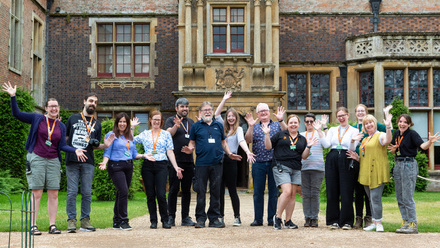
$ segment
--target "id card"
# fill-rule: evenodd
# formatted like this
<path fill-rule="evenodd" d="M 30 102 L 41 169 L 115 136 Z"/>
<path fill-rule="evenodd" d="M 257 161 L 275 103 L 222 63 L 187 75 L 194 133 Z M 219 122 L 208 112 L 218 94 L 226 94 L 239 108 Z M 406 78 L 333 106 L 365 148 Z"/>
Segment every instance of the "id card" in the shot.
<path fill-rule="evenodd" d="M 209 138 L 208 141 L 210 143 L 215 143 L 215 139 L 213 138 Z"/>
<path fill-rule="evenodd" d="M 185 138 L 189 139 L 190 137 L 190 135 L 189 134 L 185 134 Z"/>
<path fill-rule="evenodd" d="M 51 147 L 52 143 L 50 140 L 46 140 L 45 143 L 48 147 Z"/>
<path fill-rule="evenodd" d="M 290 148 L 291 150 L 295 150 L 296 149 L 296 145 L 291 145 Z"/>
<path fill-rule="evenodd" d="M 157 150 L 153 150 L 152 153 L 154 155 L 158 153 Z"/>
<path fill-rule="evenodd" d="M 396 154 L 398 156 L 402 155 L 401 154 L 400 151 L 397 151 Z"/>
<path fill-rule="evenodd" d="M 126 157 L 130 157 L 131 155 L 129 151 L 125 151 L 124 154 Z"/>
<path fill-rule="evenodd" d="M 337 150 L 342 150 L 342 147 L 339 143 L 336 147 Z"/>
<path fill-rule="evenodd" d="M 88 134 L 85 138 L 85 141 L 88 142 L 90 141 L 90 136 Z"/>

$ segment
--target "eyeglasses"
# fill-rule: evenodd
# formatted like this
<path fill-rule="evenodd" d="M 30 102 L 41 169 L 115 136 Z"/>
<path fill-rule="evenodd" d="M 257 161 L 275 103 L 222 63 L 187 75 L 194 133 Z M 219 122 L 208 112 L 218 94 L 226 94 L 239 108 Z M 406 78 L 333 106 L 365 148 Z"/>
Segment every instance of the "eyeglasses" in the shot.
<path fill-rule="evenodd" d="M 305 121 L 305 123 L 312 124 L 314 122 L 311 120 L 307 120 L 309 121 Z"/>
<path fill-rule="evenodd" d="M 258 113 L 268 112 L 270 110 L 266 109 L 265 109 L 258 111 Z"/>
<path fill-rule="evenodd" d="M 160 119 L 152 119 L 152 121 L 156 121 L 160 122 L 162 120 Z"/>
<path fill-rule="evenodd" d="M 60 106 L 56 105 L 51 105 L 47 106 L 47 108 L 57 108 Z"/>
<path fill-rule="evenodd" d="M 356 114 L 357 113 L 367 112 L 363 109 L 358 109 L 360 110 L 356 110 Z"/>
<path fill-rule="evenodd" d="M 210 108 L 208 109 L 202 109 L 201 112 L 206 112 L 204 113 L 209 112 L 210 112 L 214 109 Z"/>
<path fill-rule="evenodd" d="M 337 118 L 343 118 L 348 115 L 346 114 L 342 115 L 338 115 Z"/>

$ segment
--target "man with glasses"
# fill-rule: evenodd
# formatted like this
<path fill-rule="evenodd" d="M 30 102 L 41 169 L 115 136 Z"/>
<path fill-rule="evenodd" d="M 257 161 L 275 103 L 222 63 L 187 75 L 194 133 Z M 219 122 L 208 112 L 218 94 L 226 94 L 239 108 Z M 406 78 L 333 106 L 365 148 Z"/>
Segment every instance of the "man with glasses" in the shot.
<path fill-rule="evenodd" d="M 185 98 L 180 98 L 175 102 L 175 107 L 177 114 L 168 118 L 165 123 L 165 129 L 172 134 L 174 148 L 174 152 L 178 166 L 183 169 L 183 178 L 178 180 L 176 172 L 173 166 L 169 166 L 169 189 L 168 200 L 169 222 L 170 226 L 175 226 L 176 209 L 177 201 L 177 197 L 180 187 L 182 191 L 181 208 L 182 226 L 194 226 L 195 224 L 189 216 L 189 212 L 191 197 L 191 186 L 194 175 L 194 162 L 192 154 L 187 154 L 181 151 L 183 146 L 187 146 L 189 142 L 189 133 L 194 122 L 191 118 L 187 117 L 189 110 L 189 101 Z"/>
<path fill-rule="evenodd" d="M 221 218 L 220 209 L 220 192 L 222 177 L 222 167 L 223 151 L 227 154 L 229 158 L 236 160 L 241 160 L 241 156 L 231 153 L 226 141 L 224 131 L 223 125 L 213 119 L 213 107 L 210 102 L 204 101 L 199 110 L 199 116 L 202 118 L 191 127 L 188 146 L 183 146 L 182 151 L 190 155 L 195 148 L 197 157 L 195 167 L 195 173 L 193 189 L 197 194 L 196 217 L 197 222 L 194 228 L 204 228 L 207 217 L 210 220 L 209 227 L 223 228 L 226 225 L 218 219 Z M 205 212 L 207 183 L 209 179 L 210 183 L 210 205 L 207 213 Z"/>
<path fill-rule="evenodd" d="M 270 126 L 270 138 L 279 131 L 286 130 L 287 126 L 283 119 L 284 113 L 286 112 L 282 106 L 277 109 L 276 117 L 279 122 L 275 122 L 270 119 L 270 113 L 269 106 L 265 103 L 258 103 L 256 110 L 258 119 L 254 119 L 251 113 L 246 114 L 246 120 L 249 126 L 245 136 L 246 143 L 253 143 L 252 150 L 256 157 L 256 161 L 252 166 L 252 174 L 254 190 L 253 198 L 254 206 L 254 221 L 249 225 L 254 226 L 263 226 L 264 198 L 264 193 L 266 182 L 266 177 L 267 175 L 268 187 L 268 214 L 267 219 L 269 227 L 273 225 L 273 217 L 276 215 L 278 190 L 273 177 L 272 166 L 273 150 L 266 150 L 264 142 L 265 135 L 262 129 L 262 127 Z"/>

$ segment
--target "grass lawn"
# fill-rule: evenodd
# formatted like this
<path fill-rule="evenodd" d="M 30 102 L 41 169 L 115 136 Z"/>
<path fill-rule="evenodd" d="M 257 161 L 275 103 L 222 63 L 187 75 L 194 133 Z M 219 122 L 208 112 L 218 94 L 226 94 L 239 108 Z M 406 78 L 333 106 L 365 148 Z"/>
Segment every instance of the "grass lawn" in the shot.
<path fill-rule="evenodd" d="M 416 192 L 414 196 L 416 206 L 419 232 L 440 232 L 440 196 L 440 192 Z M 393 232 L 400 227 L 402 221 L 395 194 L 391 194 L 390 196 L 382 197 L 383 207 L 383 225 L 386 232 Z M 321 197 L 320 211 L 325 217 L 326 205 L 326 199 Z M 297 195 L 296 200 L 302 203 L 302 198 Z M 320 221 L 320 223 L 325 223 L 325 219 Z M 365 214 L 365 207 L 364 212 Z"/>
<path fill-rule="evenodd" d="M 113 209 L 114 201 L 98 201 L 92 195 L 91 212 L 91 224 L 97 228 L 107 228 L 112 227 Z M 147 208 L 146 197 L 143 192 L 136 192 L 133 200 L 129 200 L 128 207 L 128 214 L 129 218 L 133 218 L 147 214 Z M 12 213 L 12 231 L 21 231 L 21 202 L 22 194 L 17 194 L 10 196 L 13 204 L 12 209 L 14 210 Z M 57 227 L 64 231 L 67 229 L 66 200 L 66 192 L 59 192 L 59 203 L 56 220 Z M 41 200 L 39 215 L 37 220 L 37 224 L 41 232 L 48 231 L 49 224 L 47 208 L 47 194 L 44 193 Z M 9 230 L 10 211 L 0 211 L 0 232 L 5 232 Z M 10 209 L 10 204 L 6 196 L 0 194 L 0 209 Z M 78 223 L 80 216 L 80 195 L 77 196 L 77 205 Z M 79 222 L 77 226 L 79 229 Z"/>

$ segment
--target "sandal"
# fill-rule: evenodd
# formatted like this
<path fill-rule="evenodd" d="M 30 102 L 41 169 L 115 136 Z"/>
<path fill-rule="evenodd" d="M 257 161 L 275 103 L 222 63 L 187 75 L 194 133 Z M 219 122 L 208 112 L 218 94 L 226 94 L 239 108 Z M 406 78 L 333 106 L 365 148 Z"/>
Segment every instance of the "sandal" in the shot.
<path fill-rule="evenodd" d="M 31 227 L 30 231 L 31 235 L 38 235 L 36 236 L 41 235 L 43 234 L 39 231 L 37 226 L 35 225 Z"/>
<path fill-rule="evenodd" d="M 49 228 L 49 234 L 61 234 L 61 230 L 57 228 L 55 224 L 54 225 L 50 225 Z"/>

